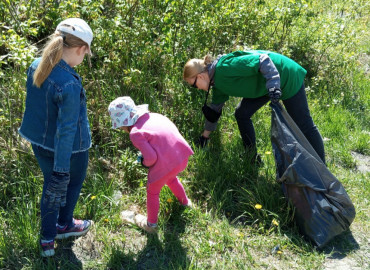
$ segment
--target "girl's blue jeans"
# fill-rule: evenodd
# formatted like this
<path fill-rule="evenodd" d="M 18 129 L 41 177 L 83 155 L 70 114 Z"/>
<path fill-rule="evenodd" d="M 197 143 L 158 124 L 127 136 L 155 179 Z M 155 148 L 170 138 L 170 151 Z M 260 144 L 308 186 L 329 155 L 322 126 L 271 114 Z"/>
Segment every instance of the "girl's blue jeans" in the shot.
<path fill-rule="evenodd" d="M 48 208 L 44 201 L 44 194 L 52 173 L 54 164 L 54 153 L 39 146 L 31 145 L 35 156 L 42 171 L 44 178 L 43 191 L 41 199 L 41 239 L 51 240 L 54 239 L 57 233 L 55 224 L 72 226 L 73 214 L 80 192 L 83 182 L 85 178 L 87 169 L 89 156 L 87 151 L 80 152 L 72 154 L 70 161 L 70 182 L 68 186 L 66 200 L 66 205 L 58 210 Z"/>
<path fill-rule="evenodd" d="M 283 101 L 284 106 L 291 117 L 300 129 L 317 153 L 323 162 L 325 163 L 325 154 L 323 141 L 318 129 L 314 123 L 309 111 L 307 99 L 304 86 L 303 84 L 299 91 L 292 97 Z M 241 135 L 245 147 L 254 151 L 256 151 L 256 140 L 254 127 L 251 118 L 255 112 L 270 100 L 269 96 L 265 96 L 258 98 L 243 98 L 236 108 L 235 115 Z"/>

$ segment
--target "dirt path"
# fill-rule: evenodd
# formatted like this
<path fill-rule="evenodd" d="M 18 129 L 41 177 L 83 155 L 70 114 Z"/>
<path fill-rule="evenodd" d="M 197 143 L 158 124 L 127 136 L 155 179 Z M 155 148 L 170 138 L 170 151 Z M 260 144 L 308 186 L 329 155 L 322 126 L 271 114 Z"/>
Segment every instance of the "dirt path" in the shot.
<path fill-rule="evenodd" d="M 363 233 L 361 228 L 355 224 L 351 224 L 351 232 L 347 233 L 344 241 L 345 245 L 341 247 L 335 246 L 335 247 L 328 247 L 327 252 L 329 252 L 324 264 L 324 270 L 357 270 L 370 269 L 370 235 L 367 233 Z M 331 252 L 330 248 L 332 248 Z"/>
<path fill-rule="evenodd" d="M 355 270 L 370 269 L 370 230 L 368 226 L 364 228 L 363 227 L 355 223 L 350 226 L 351 232 L 347 236 L 346 234 L 348 245 L 341 248 L 336 247 L 332 247 L 332 251 L 328 250 L 329 254 L 324 265 L 324 270 Z M 366 174 L 370 172 L 370 157 L 356 152 L 350 152 L 356 162 L 356 169 L 361 172 Z"/>

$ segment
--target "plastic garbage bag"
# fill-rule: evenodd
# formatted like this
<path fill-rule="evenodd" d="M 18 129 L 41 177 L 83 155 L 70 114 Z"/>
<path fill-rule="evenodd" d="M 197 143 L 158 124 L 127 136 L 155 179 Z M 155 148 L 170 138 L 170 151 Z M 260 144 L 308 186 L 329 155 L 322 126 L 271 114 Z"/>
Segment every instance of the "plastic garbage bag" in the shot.
<path fill-rule="evenodd" d="M 276 163 L 277 177 L 277 181 L 281 182 L 283 191 L 286 198 L 295 206 L 295 220 L 301 233 L 308 237 L 315 244 L 320 248 L 337 235 L 347 230 L 354 219 L 355 215 L 355 209 L 350 199 L 342 185 L 339 181 L 327 168 L 298 127 L 281 105 L 277 104 L 270 104 L 272 109 L 271 136 L 272 146 Z"/>

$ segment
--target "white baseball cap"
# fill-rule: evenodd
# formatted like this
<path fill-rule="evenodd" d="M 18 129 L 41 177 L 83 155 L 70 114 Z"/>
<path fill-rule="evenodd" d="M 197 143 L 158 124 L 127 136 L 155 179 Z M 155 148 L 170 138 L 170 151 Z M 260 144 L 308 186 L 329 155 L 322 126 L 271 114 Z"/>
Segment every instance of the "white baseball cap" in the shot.
<path fill-rule="evenodd" d="M 64 32 L 75 36 L 79 38 L 88 44 L 90 50 L 91 43 L 93 39 L 93 34 L 91 29 L 87 23 L 83 20 L 79 18 L 69 18 L 59 23 L 56 29 L 58 31 Z"/>
<path fill-rule="evenodd" d="M 119 97 L 112 101 L 109 106 L 108 109 L 111 118 L 112 124 L 112 128 L 115 129 L 124 126 L 131 126 L 135 124 L 139 117 L 144 114 L 149 112 L 148 108 L 148 104 L 145 104 L 136 106 L 133 100 L 128 95 L 123 97 Z"/>

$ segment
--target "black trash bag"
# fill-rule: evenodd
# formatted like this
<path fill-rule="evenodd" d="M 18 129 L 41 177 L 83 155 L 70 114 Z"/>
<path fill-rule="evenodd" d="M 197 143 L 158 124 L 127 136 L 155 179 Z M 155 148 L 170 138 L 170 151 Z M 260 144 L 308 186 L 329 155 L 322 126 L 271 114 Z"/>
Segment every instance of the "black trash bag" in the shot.
<path fill-rule="evenodd" d="M 284 194 L 289 201 L 295 206 L 295 220 L 301 233 L 306 236 L 316 245 L 321 248 L 337 235 L 347 230 L 354 219 L 356 212 L 351 200 L 340 182 L 327 168 L 313 148 L 295 123 L 281 105 L 270 103 L 272 109 L 271 136 L 272 146 L 276 163 L 277 175 L 277 181 L 281 183 Z"/>

